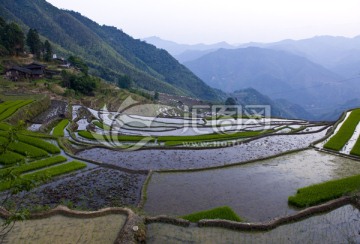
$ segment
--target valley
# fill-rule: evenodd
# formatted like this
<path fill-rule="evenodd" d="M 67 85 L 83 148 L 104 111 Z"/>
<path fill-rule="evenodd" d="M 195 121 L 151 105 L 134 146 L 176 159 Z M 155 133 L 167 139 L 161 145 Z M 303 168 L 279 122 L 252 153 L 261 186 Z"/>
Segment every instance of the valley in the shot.
<path fill-rule="evenodd" d="M 0 9 L 0 243 L 270 243 L 360 243 L 360 87 L 359 82 L 360 46 L 359 37 L 316 36 L 312 38 L 264 43 L 257 42 L 233 44 L 223 41 L 212 44 L 180 44 L 154 36 L 138 39 L 125 32 L 118 23 L 114 26 L 87 18 L 85 14 L 57 7 L 46 0 L 2 0 Z M 171 17 L 154 5 L 147 9 L 144 4 L 133 14 L 145 33 L 152 19 L 141 19 L 150 11 L 164 18 L 161 23 Z M 121 3 L 116 19 L 125 20 L 127 14 L 120 14 L 130 3 Z M 206 36 L 204 32 L 187 32 L 188 36 Z M 100 12 L 108 5 L 104 3 L 96 12 Z M 172 33 L 181 32 L 182 28 L 173 28 Z M 215 34 L 222 37 L 221 31 Z"/>

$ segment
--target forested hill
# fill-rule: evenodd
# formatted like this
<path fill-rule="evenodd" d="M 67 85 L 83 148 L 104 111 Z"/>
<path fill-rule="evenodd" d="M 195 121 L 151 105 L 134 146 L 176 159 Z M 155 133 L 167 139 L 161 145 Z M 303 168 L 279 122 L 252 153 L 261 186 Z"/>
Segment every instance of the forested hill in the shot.
<path fill-rule="evenodd" d="M 137 86 L 149 90 L 154 90 L 172 94 L 193 96 L 202 99 L 216 101 L 221 99 L 221 92 L 210 87 L 201 80 L 164 50 L 158 49 L 154 46 L 142 41 L 134 39 L 125 33 L 115 27 L 101 26 L 89 19 L 73 11 L 61 10 L 55 7 L 43 0 L 1 0 L 0 5 L 0 16 L 9 21 L 15 21 L 20 24 L 25 31 L 31 28 L 37 29 L 40 34 L 50 40 L 56 52 L 66 56 L 72 55 L 76 55 L 86 60 L 93 73 L 109 81 L 116 81 L 119 75 L 129 75 L 134 81 Z"/>

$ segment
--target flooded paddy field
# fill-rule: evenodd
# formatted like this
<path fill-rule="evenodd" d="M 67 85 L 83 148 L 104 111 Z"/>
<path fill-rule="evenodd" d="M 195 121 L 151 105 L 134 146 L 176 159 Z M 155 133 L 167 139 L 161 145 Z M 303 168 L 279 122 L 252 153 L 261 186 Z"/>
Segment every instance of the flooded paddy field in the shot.
<path fill-rule="evenodd" d="M 147 235 L 147 243 L 238 243 L 327 243 L 360 243 L 360 236 L 359 232 L 360 228 L 360 214 L 359 210 L 350 205 L 347 205 L 325 214 L 317 215 L 301 221 L 277 227 L 276 229 L 265 232 L 255 232 L 235 231 L 227 229 L 211 227 L 181 227 L 169 224 L 155 223 L 147 225 L 148 232 Z"/>
<path fill-rule="evenodd" d="M 178 149 L 154 149 L 134 151 L 119 151 L 101 148 L 95 148 L 80 152 L 76 155 L 81 158 L 101 162 L 135 170 L 157 170 L 180 169 L 203 168 L 227 165 L 252 160 L 259 159 L 284 153 L 288 151 L 306 148 L 313 142 L 320 139 L 325 136 L 326 130 L 318 132 L 307 134 L 277 135 L 267 136 L 235 146 L 222 148 L 192 150 Z"/>
<path fill-rule="evenodd" d="M 125 173 L 117 170 L 98 167 L 96 168 L 76 175 L 71 177 L 61 178 L 35 189 L 24 195 L 17 195 L 12 198 L 13 201 L 17 201 L 26 206 L 30 207 L 35 207 L 41 205 L 45 205 L 54 207 L 60 204 L 65 204 L 84 209 L 95 210 L 111 206 L 136 206 L 140 200 L 141 191 L 146 175 Z"/>
<path fill-rule="evenodd" d="M 295 194 L 297 189 L 309 185 L 356 174 L 360 174 L 360 162 L 324 153 L 311 149 L 253 163 L 212 170 L 206 170 L 194 172 L 153 173 L 152 177 L 147 189 L 147 200 L 144 207 L 146 214 L 157 215 L 165 214 L 175 216 L 180 216 L 225 205 L 229 206 L 242 218 L 251 222 L 265 221 L 294 213 L 298 211 L 287 204 L 288 196 Z"/>

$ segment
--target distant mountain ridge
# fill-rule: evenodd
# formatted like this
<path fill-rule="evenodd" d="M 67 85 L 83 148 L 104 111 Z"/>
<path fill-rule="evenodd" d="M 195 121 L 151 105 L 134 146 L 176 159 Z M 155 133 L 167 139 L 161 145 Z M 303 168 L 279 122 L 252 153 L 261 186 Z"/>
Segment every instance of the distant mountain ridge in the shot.
<path fill-rule="evenodd" d="M 229 50 L 223 49 L 207 54 L 196 60 L 185 63 L 186 66 L 211 86 L 221 88 L 225 91 L 230 92 L 240 89 L 251 87 L 268 96 L 274 99 L 285 99 L 293 103 L 302 105 L 305 109 L 316 109 L 316 114 L 326 113 L 334 106 L 342 104 L 347 100 L 357 97 L 360 90 L 360 86 L 356 80 L 348 80 L 345 86 L 343 82 L 344 78 L 319 65 L 312 62 L 305 58 L 287 52 L 262 48 L 250 47 Z"/>
<path fill-rule="evenodd" d="M 55 7 L 43 0 L 2 0 L 0 3 L 0 16 L 10 21 L 15 21 L 20 24 L 25 31 L 31 28 L 36 28 L 43 37 L 50 40 L 54 47 L 55 51 L 63 55 L 76 55 L 81 57 L 88 63 L 93 73 L 109 81 L 116 81 L 118 75 L 126 74 L 132 77 L 138 87 L 143 88 L 150 91 L 154 90 L 171 94 L 192 96 L 206 100 L 217 101 L 221 100 L 223 95 L 220 91 L 211 88 L 165 51 L 158 49 L 154 46 L 133 38 L 121 31 L 113 27 L 99 25 L 93 21 L 73 11 L 61 10 Z"/>
<path fill-rule="evenodd" d="M 252 88 L 246 88 L 248 89 L 237 90 L 229 95 L 236 100 L 237 104 L 242 106 L 249 105 L 269 105 L 271 110 L 271 116 L 276 117 L 292 119 L 298 119 L 313 120 L 315 117 L 300 106 L 292 103 L 283 99 L 281 100 L 273 100 L 267 96 L 264 95 Z"/>

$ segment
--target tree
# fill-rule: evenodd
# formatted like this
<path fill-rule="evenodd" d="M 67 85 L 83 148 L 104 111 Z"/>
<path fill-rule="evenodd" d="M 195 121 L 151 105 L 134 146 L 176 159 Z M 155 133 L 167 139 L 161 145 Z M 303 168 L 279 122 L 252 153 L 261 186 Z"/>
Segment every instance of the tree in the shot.
<path fill-rule="evenodd" d="M 231 97 L 228 97 L 225 102 L 225 105 L 236 105 L 237 104 L 235 99 Z"/>
<path fill-rule="evenodd" d="M 118 77 L 118 87 L 125 89 L 130 89 L 132 87 L 132 83 L 133 83 L 131 78 L 127 75 L 123 75 Z"/>
<path fill-rule="evenodd" d="M 73 66 L 76 68 L 77 68 L 86 75 L 88 75 L 88 69 L 89 69 L 86 63 L 79 57 L 74 56 L 70 56 L 68 59 L 68 62 Z"/>
<path fill-rule="evenodd" d="M 52 57 L 52 47 L 49 41 L 47 39 L 44 44 L 44 60 L 48 62 L 51 61 Z"/>
<path fill-rule="evenodd" d="M 2 44 L 8 51 L 10 55 L 17 55 L 24 50 L 24 34 L 21 29 L 18 25 L 14 23 L 9 23 L 11 24 L 5 25 L 1 34 Z"/>
<path fill-rule="evenodd" d="M 154 95 L 154 100 L 159 100 L 159 92 L 156 91 Z"/>
<path fill-rule="evenodd" d="M 30 29 L 28 32 L 26 40 L 26 42 L 30 50 L 30 52 L 36 56 L 36 58 L 40 58 L 41 51 L 42 49 L 42 44 L 38 33 L 36 29 Z"/>

